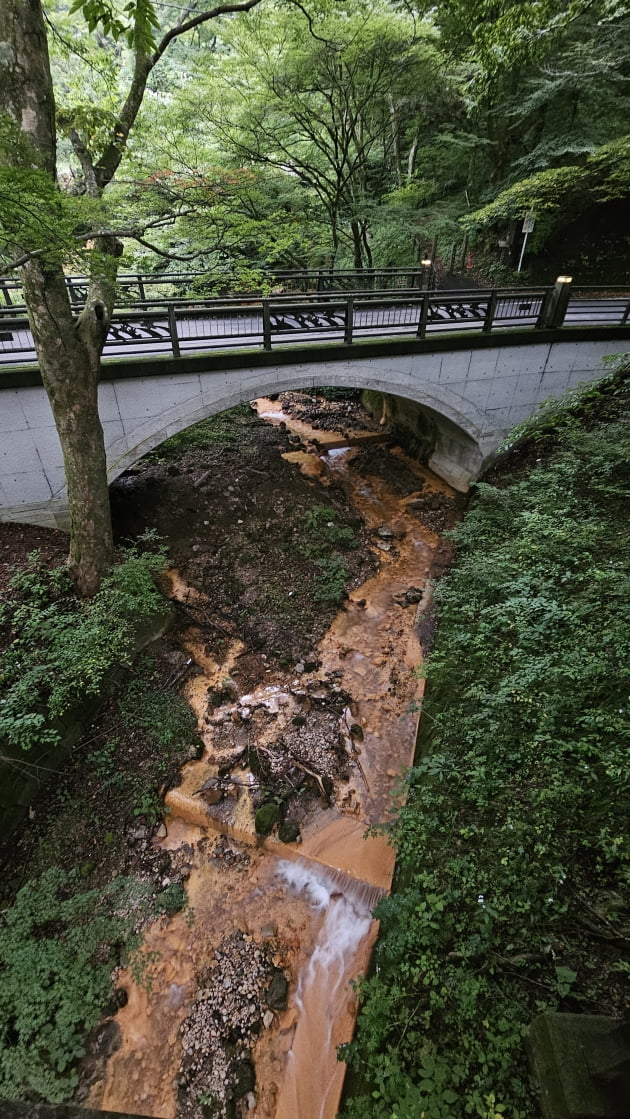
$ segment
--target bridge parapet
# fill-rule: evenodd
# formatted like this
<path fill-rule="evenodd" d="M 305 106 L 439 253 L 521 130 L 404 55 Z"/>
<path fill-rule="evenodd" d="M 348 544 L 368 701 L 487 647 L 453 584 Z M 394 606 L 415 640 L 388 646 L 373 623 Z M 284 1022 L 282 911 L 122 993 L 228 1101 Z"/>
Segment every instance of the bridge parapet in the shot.
<path fill-rule="evenodd" d="M 422 340 L 452 333 L 496 335 L 515 330 L 541 331 L 578 326 L 628 326 L 630 315 L 630 289 L 593 294 L 585 288 L 572 291 L 570 283 L 558 281 L 554 286 L 539 288 L 500 289 L 451 292 L 413 291 L 359 291 L 349 294 L 313 294 L 219 300 L 144 302 L 115 311 L 104 351 L 105 358 L 143 357 L 153 355 L 181 356 L 215 350 L 246 349 L 278 349 L 289 344 L 342 342 L 347 346 L 377 338 Z M 17 364 L 36 364 L 37 360 L 28 319 L 13 306 L 0 314 L 0 369 Z"/>
<path fill-rule="evenodd" d="M 256 350 L 126 358 L 104 362 L 99 392 L 99 409 L 104 431 L 110 482 L 168 437 L 214 414 L 258 396 L 321 385 L 370 389 L 414 403 L 426 418 L 426 460 L 431 469 L 462 491 L 477 477 L 511 427 L 526 420 L 540 403 L 582 383 L 596 379 L 605 373 L 604 356 L 628 349 L 629 327 L 446 334 L 422 340 L 394 339 L 322 346 L 283 347 L 271 353 L 261 348 Z M 67 507 L 62 454 L 50 407 L 36 366 L 0 374 L 0 519 L 67 528 Z"/>

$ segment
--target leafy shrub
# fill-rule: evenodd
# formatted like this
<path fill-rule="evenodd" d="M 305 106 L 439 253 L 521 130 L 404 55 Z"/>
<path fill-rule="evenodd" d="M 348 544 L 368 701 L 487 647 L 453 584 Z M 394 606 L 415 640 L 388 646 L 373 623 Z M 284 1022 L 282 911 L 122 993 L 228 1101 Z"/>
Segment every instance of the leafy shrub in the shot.
<path fill-rule="evenodd" d="M 315 578 L 313 588 L 313 597 L 315 602 L 333 605 L 337 604 L 343 599 L 348 575 L 347 565 L 341 557 L 333 556 L 327 560 L 317 560 L 316 563 L 319 570 Z"/>
<path fill-rule="evenodd" d="M 409 775 L 409 797 L 396 822 L 397 892 L 378 906 L 381 930 L 376 973 L 362 985 L 363 1006 L 356 1037 L 346 1055 L 363 1080 L 344 1112 L 351 1117 L 453 1119 L 469 1116 L 527 1119 L 537 1111 L 522 1043 L 531 1018 L 543 1008 L 557 1008 L 570 993 L 574 1007 L 620 1014 L 628 998 L 627 974 L 601 948 L 600 935 L 621 937 L 626 926 L 630 855 L 626 813 L 629 793 L 627 699 L 630 682 L 630 544 L 620 495 L 629 491 L 630 427 L 626 417 L 599 425 L 593 423 L 593 395 L 588 425 L 562 420 L 555 455 L 502 489 L 482 483 L 467 518 L 456 532 L 457 562 L 437 588 L 438 633 L 428 665 L 422 727 L 423 754 Z"/>
<path fill-rule="evenodd" d="M 27 749 L 36 743 L 56 743 L 59 734 L 52 723 L 85 697 L 98 695 L 113 668 L 130 663 L 134 650 L 134 626 L 138 619 L 151 615 L 163 608 L 163 599 L 155 583 L 155 576 L 165 565 L 166 553 L 149 534 L 127 551 L 125 559 L 106 576 L 98 593 L 90 600 L 80 599 L 72 590 L 64 568 L 47 571 L 40 566 L 36 553 L 31 558 L 30 567 L 15 577 L 11 584 L 12 597 L 0 605 L 0 627 L 8 638 L 0 672 L 0 738 L 13 748 Z"/>
<path fill-rule="evenodd" d="M 54 1104 L 70 1099 L 77 1084 L 76 1062 L 85 1054 L 85 1037 L 99 1020 L 112 989 L 112 971 L 139 943 L 133 929 L 148 905 L 148 886 L 134 879 L 118 877 L 103 889 L 75 893 L 77 878 L 53 867 L 38 878 L 30 881 L 19 891 L 13 905 L 3 913 L 0 925 L 0 1097 L 10 1099 L 38 1096 Z"/>
<path fill-rule="evenodd" d="M 303 515 L 304 534 L 306 539 L 301 538 L 298 546 L 303 555 L 312 560 L 317 568 L 313 588 L 313 597 L 315 602 L 332 605 L 338 604 L 343 599 L 348 573 L 347 565 L 341 553 L 355 547 L 356 543 L 354 532 L 349 526 L 338 524 L 338 512 L 331 506 L 317 505 Z"/>

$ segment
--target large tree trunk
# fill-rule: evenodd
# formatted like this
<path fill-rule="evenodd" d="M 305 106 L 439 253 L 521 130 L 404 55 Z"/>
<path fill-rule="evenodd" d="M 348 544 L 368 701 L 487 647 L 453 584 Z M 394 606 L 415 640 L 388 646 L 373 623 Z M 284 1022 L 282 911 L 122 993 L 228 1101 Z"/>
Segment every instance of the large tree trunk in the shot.
<path fill-rule="evenodd" d="M 96 402 L 101 350 L 107 333 L 113 299 L 111 275 L 96 277 L 88 304 L 77 321 L 73 315 L 61 263 L 50 259 L 43 263 L 34 255 L 22 268 L 25 296 L 44 385 L 48 393 L 63 452 L 71 519 L 70 568 L 75 583 L 83 594 L 94 594 L 112 557 L 113 548 L 103 433 Z M 15 167 L 17 175 L 39 170 L 56 180 L 55 108 L 44 21 L 40 0 L 0 0 L 0 110 L 15 123 L 17 141 L 0 154 L 4 164 Z M 20 246 L 26 255 L 32 250 L 31 244 Z"/>
<path fill-rule="evenodd" d="M 49 398 L 62 448 L 70 512 L 71 532 L 69 564 L 72 577 L 82 594 L 94 594 L 112 558 L 113 547 L 103 431 L 98 412 L 97 389 L 101 350 L 110 312 L 103 302 L 92 300 L 77 320 L 73 317 L 62 268 L 43 269 L 37 261 L 30 261 L 22 270 L 26 298 L 43 381 Z"/>
<path fill-rule="evenodd" d="M 24 235 L 15 242 L 17 261 L 27 260 L 22 270 L 25 293 L 42 376 L 50 400 L 63 451 L 71 518 L 70 568 L 77 586 L 87 595 L 95 592 L 113 553 L 103 434 L 96 404 L 100 359 L 113 308 L 116 267 L 121 247 L 111 236 L 98 236 L 92 260 L 92 272 L 87 305 L 76 320 L 73 316 L 60 257 L 55 259 L 51 245 L 34 247 Z M 0 0 L 0 163 L 14 171 L 16 179 L 37 172 L 56 182 L 55 105 L 42 0 Z M 135 45 L 134 69 L 125 101 L 113 126 L 111 137 L 97 162 L 76 130 L 71 131 L 71 139 L 85 175 L 87 194 L 98 199 L 116 174 L 143 100 L 149 74 L 173 40 L 221 14 L 250 10 L 261 0 L 228 0 L 182 20 L 165 33 L 151 54 L 146 40 Z"/>

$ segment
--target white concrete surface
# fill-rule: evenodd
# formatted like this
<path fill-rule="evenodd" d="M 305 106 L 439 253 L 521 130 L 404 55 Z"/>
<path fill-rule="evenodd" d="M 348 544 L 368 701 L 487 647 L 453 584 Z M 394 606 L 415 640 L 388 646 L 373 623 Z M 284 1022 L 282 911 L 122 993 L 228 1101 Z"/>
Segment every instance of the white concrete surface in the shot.
<path fill-rule="evenodd" d="M 367 388 L 404 397 L 426 407 L 439 433 L 430 467 L 462 491 L 475 478 L 511 428 L 529 417 L 542 402 L 580 384 L 599 378 L 605 371 L 603 357 L 624 347 L 614 342 L 573 341 L 385 357 L 350 356 L 346 359 L 264 367 L 244 367 L 233 370 L 104 381 L 100 388 L 100 410 L 105 434 L 110 482 L 168 437 L 209 416 L 256 396 L 319 385 Z M 64 477 L 61 450 L 44 388 L 31 387 L 19 389 L 0 389 L 0 519 L 67 527 Z"/>

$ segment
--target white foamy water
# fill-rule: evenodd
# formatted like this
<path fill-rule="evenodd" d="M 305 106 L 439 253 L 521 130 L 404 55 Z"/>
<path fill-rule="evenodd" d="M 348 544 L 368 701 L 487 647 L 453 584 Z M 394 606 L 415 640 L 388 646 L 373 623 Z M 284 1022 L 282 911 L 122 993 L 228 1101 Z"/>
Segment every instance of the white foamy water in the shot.
<path fill-rule="evenodd" d="M 308 962 L 299 975 L 294 1003 L 299 1015 L 275 1119 L 329 1119 L 336 1114 L 345 1068 L 337 1059 L 337 1046 L 350 1040 L 354 1015 L 354 997 L 350 985 L 366 962 L 366 945 L 372 922 L 372 910 L 382 891 L 353 880 L 338 871 L 327 872 L 299 862 L 281 862 L 278 875 L 291 892 L 306 899 L 313 908 L 322 912 L 324 917 Z"/>

